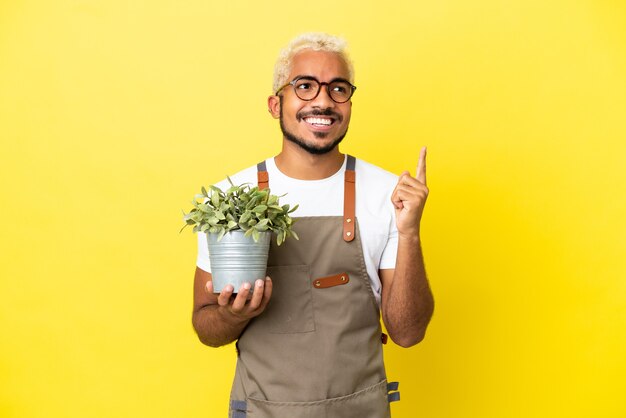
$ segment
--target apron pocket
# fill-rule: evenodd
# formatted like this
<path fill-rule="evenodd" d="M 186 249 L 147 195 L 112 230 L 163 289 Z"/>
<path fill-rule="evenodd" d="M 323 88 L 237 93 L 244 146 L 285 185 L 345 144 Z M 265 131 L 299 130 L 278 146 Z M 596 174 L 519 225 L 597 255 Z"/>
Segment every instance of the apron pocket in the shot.
<path fill-rule="evenodd" d="M 313 310 L 310 268 L 306 265 L 291 265 L 289 266 L 268 266 L 267 273 L 273 281 L 272 296 L 268 305 L 260 317 L 266 325 L 268 332 L 281 334 L 315 332 L 315 324 Z"/>
<path fill-rule="evenodd" d="M 308 402 L 274 402 L 251 398 L 247 402 L 247 418 L 383 418 L 391 416 L 387 396 L 387 381 L 384 380 L 372 386 L 349 395 L 320 401 Z"/>

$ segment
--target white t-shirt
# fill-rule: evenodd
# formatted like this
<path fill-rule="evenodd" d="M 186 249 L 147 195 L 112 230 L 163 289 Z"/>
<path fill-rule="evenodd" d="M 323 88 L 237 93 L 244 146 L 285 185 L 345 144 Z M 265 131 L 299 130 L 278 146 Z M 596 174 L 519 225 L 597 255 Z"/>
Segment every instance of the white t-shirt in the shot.
<path fill-rule="evenodd" d="M 378 273 L 378 269 L 395 269 L 398 240 L 394 208 L 390 198 L 398 180 L 397 176 L 367 162 L 357 159 L 355 167 L 356 175 L 356 200 L 355 209 L 367 272 L 375 295 L 380 305 L 381 283 Z M 290 215 L 294 217 L 315 216 L 343 216 L 345 158 L 342 167 L 339 171 L 327 178 L 319 180 L 301 180 L 290 178 L 278 170 L 273 157 L 265 160 L 271 194 L 280 196 L 280 204 L 299 205 L 298 209 Z M 198 247 L 197 266 L 206 272 L 211 272 L 206 235 L 198 232 Z M 249 183 L 253 186 L 257 185 L 257 169 L 256 164 L 230 177 L 235 185 Z M 225 191 L 230 185 L 226 179 L 215 185 Z"/>

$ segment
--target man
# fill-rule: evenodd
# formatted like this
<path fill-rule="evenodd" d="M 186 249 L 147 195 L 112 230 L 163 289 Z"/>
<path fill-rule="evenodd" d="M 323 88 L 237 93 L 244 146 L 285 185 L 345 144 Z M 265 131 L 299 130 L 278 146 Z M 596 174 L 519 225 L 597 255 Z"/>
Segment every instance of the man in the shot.
<path fill-rule="evenodd" d="M 355 90 L 352 65 L 345 51 L 345 40 L 324 34 L 304 34 L 293 40 L 279 57 L 274 74 L 274 94 L 268 98 L 269 112 L 279 121 L 283 136 L 281 154 L 232 176 L 234 184 L 259 182 L 260 187 L 269 186 L 273 194 L 282 195 L 281 203 L 299 204 L 295 229 L 301 240 L 288 239 L 283 245 L 270 247 L 267 278 L 256 282 L 253 289 L 245 285 L 239 290 L 227 285 L 218 296 L 213 293 L 205 236 L 198 234 L 199 252 L 195 277 L 193 325 L 201 341 L 210 346 L 220 346 L 237 340 L 238 356 L 236 375 L 231 393 L 230 416 L 235 417 L 385 417 L 389 416 L 389 401 L 397 399 L 396 386 L 387 382 L 383 364 L 380 313 L 392 340 L 405 348 L 422 341 L 433 311 L 433 299 L 425 273 L 420 243 L 420 220 L 428 192 L 426 185 L 425 147 L 420 153 L 416 178 L 405 171 L 399 178 L 370 164 L 340 153 L 338 146 L 347 132 L 351 114 L 351 98 Z"/>

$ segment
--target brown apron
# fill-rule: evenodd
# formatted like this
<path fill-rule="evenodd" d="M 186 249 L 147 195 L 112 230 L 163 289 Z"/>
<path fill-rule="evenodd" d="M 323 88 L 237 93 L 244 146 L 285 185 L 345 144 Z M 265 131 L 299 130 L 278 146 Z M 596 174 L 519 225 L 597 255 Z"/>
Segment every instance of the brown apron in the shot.
<path fill-rule="evenodd" d="M 387 384 L 383 360 L 379 310 L 366 270 L 359 233 L 354 214 L 355 185 L 354 158 L 348 155 L 344 186 L 344 216 L 299 217 L 293 226 L 301 240 L 289 239 L 280 246 L 271 244 L 267 273 L 273 280 L 273 294 L 265 311 L 250 322 L 237 342 L 238 358 L 230 403 L 230 418 L 382 418 L 390 416 L 389 402 L 398 400 L 397 382 Z M 269 181 L 264 161 L 258 165 L 259 187 L 266 188 Z"/>

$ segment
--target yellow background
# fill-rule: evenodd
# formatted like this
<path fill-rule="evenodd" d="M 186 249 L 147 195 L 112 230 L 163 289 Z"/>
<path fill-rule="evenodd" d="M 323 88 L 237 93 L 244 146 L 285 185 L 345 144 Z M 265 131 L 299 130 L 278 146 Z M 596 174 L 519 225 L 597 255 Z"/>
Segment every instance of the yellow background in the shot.
<path fill-rule="evenodd" d="M 280 128 L 265 110 L 277 50 L 300 31 L 318 30 L 345 35 L 357 68 L 352 127 L 341 149 L 397 173 L 414 168 L 420 145 L 429 146 L 428 174 L 431 193 L 423 222 L 423 242 L 437 309 L 425 342 L 409 350 L 385 346 L 389 378 L 401 381 L 402 401 L 391 406 L 394 417 L 626 417 L 623 393 L 626 373 L 626 178 L 626 5 L 618 0 L 349 1 L 155 1 L 12 1 L 0 3 L 0 130 L 1 146 L 0 417 L 15 418 L 52 417 L 224 417 L 235 359 L 234 348 L 210 349 L 197 342 L 190 321 L 196 239 L 189 231 L 179 234 L 181 211 L 200 188 L 280 151 Z"/>

